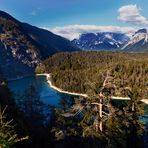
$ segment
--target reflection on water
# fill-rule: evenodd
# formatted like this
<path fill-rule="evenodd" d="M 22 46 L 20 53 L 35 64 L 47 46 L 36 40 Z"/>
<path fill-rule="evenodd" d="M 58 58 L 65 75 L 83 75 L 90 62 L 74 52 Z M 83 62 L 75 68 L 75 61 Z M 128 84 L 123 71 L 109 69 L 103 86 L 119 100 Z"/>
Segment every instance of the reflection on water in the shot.
<path fill-rule="evenodd" d="M 49 105 L 57 106 L 59 102 L 62 98 L 70 99 L 73 96 L 69 95 L 60 93 L 52 89 L 47 82 L 46 77 L 47 76 L 30 76 L 32 77 L 28 77 L 18 80 L 9 82 L 8 85 L 12 92 L 16 94 L 16 97 L 18 94 L 22 94 L 31 84 L 35 85 L 40 96 L 41 100 L 44 104 Z M 119 106 L 120 106 L 121 102 L 122 102 L 122 106 L 124 104 L 125 106 L 128 102 L 126 101 L 116 101 L 118 100 L 112 102 Z M 148 105 L 145 105 L 145 115 L 148 115 Z M 148 123 L 148 118 L 143 119 Z"/>
<path fill-rule="evenodd" d="M 66 99 L 73 97 L 70 95 L 62 94 L 52 89 L 47 82 L 46 77 L 47 76 L 30 76 L 32 77 L 28 77 L 18 80 L 14 81 L 10 81 L 8 84 L 8 85 L 10 89 L 15 95 L 16 96 L 20 95 L 18 94 L 23 94 L 24 91 L 31 85 L 37 86 L 36 87 L 36 88 L 40 96 L 42 102 L 47 105 L 52 105 L 57 106 L 60 100 L 60 99 L 64 98 L 68 98 Z"/>

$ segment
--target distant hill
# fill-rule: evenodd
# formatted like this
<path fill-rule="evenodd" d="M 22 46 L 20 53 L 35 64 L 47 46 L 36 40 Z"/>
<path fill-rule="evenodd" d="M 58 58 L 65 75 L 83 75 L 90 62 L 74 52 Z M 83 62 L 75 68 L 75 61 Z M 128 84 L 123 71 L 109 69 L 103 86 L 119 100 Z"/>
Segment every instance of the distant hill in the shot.
<path fill-rule="evenodd" d="M 101 32 L 97 33 L 89 33 L 83 34 L 78 38 L 80 39 L 75 39 L 71 42 L 75 45 L 80 48 L 84 50 L 111 50 L 119 48 L 122 45 L 130 39 L 126 36 L 127 35 L 121 33 L 107 32 Z"/>
<path fill-rule="evenodd" d="M 11 78 L 16 78 L 22 76 L 29 75 L 34 73 L 35 66 L 39 64 L 41 60 L 46 58 L 51 55 L 58 52 L 67 51 L 72 51 L 79 50 L 78 48 L 72 45 L 70 41 L 54 34 L 48 31 L 32 26 L 28 24 L 22 23 L 14 18 L 6 12 L 0 11 L 0 68 L 4 76 L 10 79 Z"/>

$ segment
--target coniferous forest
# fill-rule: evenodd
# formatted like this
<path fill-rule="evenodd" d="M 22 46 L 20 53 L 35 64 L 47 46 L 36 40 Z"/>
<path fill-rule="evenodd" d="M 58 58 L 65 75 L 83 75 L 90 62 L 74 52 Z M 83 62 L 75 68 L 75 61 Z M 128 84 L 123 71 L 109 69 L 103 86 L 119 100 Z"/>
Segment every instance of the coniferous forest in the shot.
<path fill-rule="evenodd" d="M 54 85 L 67 91 L 73 92 L 84 93 L 89 97 L 85 98 L 74 99 L 72 104 L 65 100 L 61 104 L 62 107 L 55 110 L 55 122 L 52 128 L 51 132 L 57 140 L 56 145 L 60 141 L 64 148 L 70 145 L 69 141 L 73 141 L 80 147 L 120 147 L 118 146 L 127 147 L 143 147 L 147 145 L 146 138 L 147 130 L 143 122 L 138 119 L 144 115 L 144 104 L 139 100 L 148 98 L 148 92 L 147 88 L 148 84 L 148 75 L 147 54 L 139 53 L 138 54 L 134 53 L 106 52 L 92 52 L 85 52 L 63 53 L 57 54 L 44 61 L 35 71 L 39 73 L 51 73 L 51 80 Z M 129 97 L 131 101 L 116 101 L 112 100 L 111 96 L 125 97 Z"/>
<path fill-rule="evenodd" d="M 148 27 L 148 12 L 146 0 L 127 1 L 103 0 L 29 0 L 22 1 L 17 0 L 0 0 L 0 148 L 148 148 Z"/>
<path fill-rule="evenodd" d="M 62 53 L 56 54 L 51 57 L 43 62 L 36 70 L 38 72 L 42 72 L 51 73 L 53 83 L 64 90 L 74 92 L 90 94 L 99 92 L 103 82 L 106 72 L 109 72 L 110 76 L 113 76 L 112 85 L 115 85 L 114 91 L 114 95 L 123 96 L 122 91 L 123 90 L 128 87 L 130 89 L 137 87 L 139 95 L 143 98 L 148 98 L 148 89 L 147 91 L 148 83 L 148 58 L 147 60 L 148 54 L 146 53 L 131 53 L 109 52 L 99 52 L 92 51 L 88 52 L 80 52 L 66 53 Z"/>
<path fill-rule="evenodd" d="M 57 54 L 44 61 L 41 65 L 36 68 L 36 72 L 45 73 L 51 73 L 53 83 L 57 86 L 65 90 L 89 94 L 87 98 L 83 97 L 76 97 L 68 99 L 62 99 L 58 108 L 52 107 L 48 107 L 50 114 L 50 119 L 45 123 L 43 122 L 45 119 L 43 111 L 43 105 L 40 101 L 40 98 L 34 86 L 30 86 L 22 96 L 18 103 L 13 100 L 13 95 L 7 87 L 7 82 L 1 75 L 0 96 L 1 109 L 0 112 L 1 121 L 0 134 L 0 141 L 1 147 L 53 147 L 57 148 L 78 147 L 94 148 L 101 147 L 111 147 L 115 148 L 120 146 L 123 147 L 143 147 L 147 145 L 147 127 L 142 120 L 138 120 L 144 115 L 144 105 L 140 100 L 147 97 L 148 93 L 147 89 L 148 81 L 147 79 L 148 71 L 146 54 L 121 53 L 107 52 L 76 52 L 72 53 L 63 53 Z M 122 96 L 132 98 L 128 101 L 115 101 L 111 99 L 111 96 Z"/>

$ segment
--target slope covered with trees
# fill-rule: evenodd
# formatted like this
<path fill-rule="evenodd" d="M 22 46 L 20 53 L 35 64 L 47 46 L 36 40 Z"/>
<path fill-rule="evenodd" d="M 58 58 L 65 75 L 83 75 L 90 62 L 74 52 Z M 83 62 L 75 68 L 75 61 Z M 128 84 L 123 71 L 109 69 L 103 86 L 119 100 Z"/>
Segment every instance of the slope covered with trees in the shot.
<path fill-rule="evenodd" d="M 50 141 L 50 134 L 48 130 L 48 127 L 49 121 L 47 121 L 49 118 L 49 112 L 45 119 L 45 112 L 44 114 L 45 107 L 41 101 L 39 95 L 34 86 L 30 86 L 24 93 L 20 95 L 19 99 L 14 98 L 14 96 L 7 86 L 7 82 L 0 74 L 0 147 L 3 148 L 12 148 L 19 147 L 17 148 L 24 147 L 22 148 L 30 147 L 34 147 L 38 148 L 43 147 L 49 147 L 52 145 Z M 46 114 L 49 109 L 46 108 Z M 45 123 L 46 120 L 46 125 Z"/>
<path fill-rule="evenodd" d="M 42 65 L 37 68 L 37 70 L 43 71 L 51 74 L 53 83 L 58 87 L 68 91 L 75 92 L 91 94 L 93 89 L 95 93 L 99 92 L 101 86 L 104 79 L 104 74 L 108 71 L 113 78 L 112 85 L 115 85 L 114 91 L 114 95 L 123 96 L 124 88 L 132 89 L 133 87 L 137 87 L 139 95 L 146 99 L 148 98 L 148 63 L 148 54 L 125 53 L 103 52 L 77 52 L 73 53 L 62 53 L 56 54 L 51 57 L 43 62 Z"/>
<path fill-rule="evenodd" d="M 25 142 L 28 138 L 28 136 L 26 136 L 27 132 L 26 134 L 24 127 L 25 129 L 24 123 L 23 125 L 22 115 L 19 111 L 19 110 L 16 105 L 14 101 L 13 95 L 12 94 L 8 88 L 7 85 L 7 83 L 2 76 L 1 74 L 0 77 L 0 147 L 5 148 L 19 147 L 21 142 Z"/>
<path fill-rule="evenodd" d="M 79 50 L 77 47 L 73 46 L 71 42 L 68 40 L 54 34 L 46 30 L 35 27 L 28 24 L 22 23 L 14 18 L 6 12 L 0 11 L 0 66 L 2 71 L 6 78 L 13 79 L 21 76 L 32 75 L 34 74 L 34 70 L 37 64 L 39 64 L 41 59 L 44 59 L 55 53 L 65 51 L 74 51 Z"/>
<path fill-rule="evenodd" d="M 144 105 L 139 101 L 143 98 L 148 99 L 148 64 L 147 54 L 104 52 L 76 52 L 74 53 L 62 53 L 54 55 L 42 63 L 36 70 L 41 73 L 45 72 L 47 73 L 51 73 L 51 80 L 54 85 L 63 89 L 64 90 L 72 92 L 85 93 L 90 97 L 86 98 L 75 99 L 71 107 L 68 104 L 66 100 L 61 106 L 61 108 L 55 110 L 55 121 L 51 131 L 55 138 L 55 145 L 63 147 L 84 147 L 88 148 L 105 147 L 113 148 L 120 147 L 143 147 L 148 145 L 144 141 L 144 128 L 143 124 L 138 118 L 144 114 Z M 131 101 L 125 102 L 115 102 L 111 100 L 111 96 L 129 97 Z"/>

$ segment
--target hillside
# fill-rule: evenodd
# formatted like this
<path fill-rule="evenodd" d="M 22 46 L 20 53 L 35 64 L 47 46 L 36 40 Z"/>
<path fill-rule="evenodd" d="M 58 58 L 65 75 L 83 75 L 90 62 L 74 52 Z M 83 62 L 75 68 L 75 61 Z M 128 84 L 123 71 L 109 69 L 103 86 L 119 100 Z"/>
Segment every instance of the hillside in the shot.
<path fill-rule="evenodd" d="M 61 88 L 67 91 L 83 93 L 92 94 L 97 94 L 103 83 L 107 70 L 112 78 L 113 78 L 112 85 L 115 86 L 114 95 L 123 96 L 122 91 L 126 88 L 134 89 L 132 88 L 138 88 L 139 95 L 143 96 L 144 98 L 148 98 L 148 64 L 147 66 L 148 60 L 148 54 L 140 54 L 124 53 L 102 52 L 77 52 L 73 53 L 62 53 L 54 55 L 48 59 L 43 62 L 44 68 L 46 73 L 51 73 L 53 82 L 56 86 Z"/>
<path fill-rule="evenodd" d="M 73 45 L 72 45 L 70 41 L 64 38 L 54 34 L 53 33 L 48 31 L 44 29 L 39 28 L 26 23 L 23 23 L 21 24 L 24 29 L 33 40 L 37 42 L 36 43 L 42 47 L 40 51 L 43 58 L 46 58 L 55 53 L 63 51 L 70 51 L 68 52 L 80 50 L 79 48 Z"/>
<path fill-rule="evenodd" d="M 17 20 L 10 15 L 2 11 L 0 11 L 0 68 L 4 76 L 10 79 L 33 74 L 34 72 L 35 67 L 39 64 L 41 60 L 47 58 L 48 56 L 53 54 L 57 52 L 65 51 L 69 51 L 80 50 L 72 45 L 71 45 L 70 41 L 67 40 L 48 31 L 31 26 L 32 25 L 22 23 Z"/>
<path fill-rule="evenodd" d="M 11 78 L 23 75 L 27 75 L 33 73 L 33 68 L 40 62 L 41 56 L 38 46 L 35 43 L 28 35 L 21 26 L 20 22 L 19 22 L 9 15 L 5 13 L 0 11 L 0 66 L 3 74 L 7 77 Z"/>

